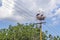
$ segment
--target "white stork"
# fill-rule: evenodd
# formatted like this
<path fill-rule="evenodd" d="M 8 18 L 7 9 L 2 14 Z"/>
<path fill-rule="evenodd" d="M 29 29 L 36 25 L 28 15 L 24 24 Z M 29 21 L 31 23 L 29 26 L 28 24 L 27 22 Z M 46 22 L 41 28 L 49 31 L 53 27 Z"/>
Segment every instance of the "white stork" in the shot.
<path fill-rule="evenodd" d="M 38 20 L 44 20 L 45 18 L 46 17 L 42 14 L 37 14 L 36 17 Z"/>

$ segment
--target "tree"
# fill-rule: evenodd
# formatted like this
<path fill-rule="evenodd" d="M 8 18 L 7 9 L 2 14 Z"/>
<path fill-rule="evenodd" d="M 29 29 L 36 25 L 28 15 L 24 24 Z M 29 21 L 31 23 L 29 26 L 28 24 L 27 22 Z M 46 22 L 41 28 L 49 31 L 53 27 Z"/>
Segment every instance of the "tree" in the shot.
<path fill-rule="evenodd" d="M 27 25 L 19 24 L 18 22 L 16 26 L 11 26 L 10 24 L 8 29 L 0 29 L 0 40 L 40 40 L 40 36 L 39 35 L 40 35 L 40 29 L 36 27 L 35 29 L 34 24 L 29 24 L 29 25 L 26 24 Z M 49 40 L 60 40 L 60 37 L 59 36 L 52 36 L 51 34 L 48 34 L 48 32 L 46 31 L 45 32 L 42 32 L 42 36 L 43 38 L 42 38 L 43 40 L 48 40 L 49 39 Z M 48 36 L 49 35 L 49 36 Z"/>

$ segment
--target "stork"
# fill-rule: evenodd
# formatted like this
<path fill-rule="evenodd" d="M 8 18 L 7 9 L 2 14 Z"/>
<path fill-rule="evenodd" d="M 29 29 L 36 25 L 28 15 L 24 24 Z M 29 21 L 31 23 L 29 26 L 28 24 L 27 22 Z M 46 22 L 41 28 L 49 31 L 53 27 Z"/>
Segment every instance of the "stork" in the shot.
<path fill-rule="evenodd" d="M 39 14 L 39 12 L 36 16 L 37 19 L 40 20 L 44 20 L 45 18 L 46 17 L 42 14 Z"/>

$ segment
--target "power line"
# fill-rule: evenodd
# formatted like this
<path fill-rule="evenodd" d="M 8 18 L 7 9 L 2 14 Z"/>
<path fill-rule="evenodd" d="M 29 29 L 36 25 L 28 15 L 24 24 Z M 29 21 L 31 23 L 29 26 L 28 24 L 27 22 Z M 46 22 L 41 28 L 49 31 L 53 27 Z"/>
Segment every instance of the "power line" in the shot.
<path fill-rule="evenodd" d="M 19 9 L 18 12 L 20 12 Z M 5 2 L 5 4 L 6 4 L 6 3 Z M 8 6 L 7 7 L 8 9 Z M 14 9 L 14 8 L 13 7 L 13 9 Z M 25 18 L 25 17 L 24 16 L 24 18 Z M 26 16 L 26 18 L 27 18 L 27 17 Z M 29 18 L 29 20 L 30 20 L 30 19 Z"/>
<path fill-rule="evenodd" d="M 26 15 L 26 16 L 29 20 L 32 19 L 35 17 L 32 18 L 30 15 L 30 17 Z M 18 6 L 16 7 L 19 9 Z M 19 10 L 17 11 L 20 12 Z M 11 2 L 10 1 L 10 3 L 11 3 Z M 24 16 L 25 16 L 25 15 L 24 14 Z M 32 21 L 33 20 L 31 20 L 31 21 Z"/>
<path fill-rule="evenodd" d="M 28 12 L 29 10 L 21 5 L 21 3 L 20 4 L 18 2 L 14 1 L 15 2 L 15 5 L 17 8 L 22 10 L 24 8 L 24 10 L 23 11 L 26 12 L 30 17 L 33 17 L 31 14 L 29 14 L 29 12 Z M 18 5 L 21 5 L 21 6 Z M 30 12 L 32 13 L 31 11 Z M 17 4 L 16 4 L 17 3 Z M 22 7 L 21 6 L 22 6 Z M 21 7 L 21 8 L 20 7 Z M 27 10 L 28 10 L 28 11 Z"/>
<path fill-rule="evenodd" d="M 58 33 L 53 27 L 49 27 L 52 25 L 48 25 L 50 26 L 46 26 L 52 31 L 53 31 L 53 34 L 55 32 L 58 36 L 59 31 Z"/>
<path fill-rule="evenodd" d="M 35 14 L 33 13 L 28 9 L 26 7 L 23 6 L 25 5 L 21 0 L 18 1 L 21 1 L 21 2 L 18 3 L 18 2 L 15 1 L 15 2 L 19 4 L 20 3 L 20 4 L 23 8 L 24 7 L 24 9 L 28 10 L 30 13 Z M 29 15 L 33 17 L 31 14 Z M 24 5 L 21 5 L 22 4 Z"/>
<path fill-rule="evenodd" d="M 20 8 L 16 5 L 17 9 L 19 9 L 18 11 L 21 12 L 19 11 L 21 8 Z M 25 15 L 28 17 L 29 16 L 29 15 Z M 29 17 L 30 18 L 32 16 Z M 10 1 L 10 3 L 11 3 L 11 2 Z M 29 19 L 29 20 L 30 20 L 31 19 Z"/>
<path fill-rule="evenodd" d="M 55 27 L 52 27 L 56 32 L 60 34 L 60 32 L 57 31 Z M 52 24 L 52 26 L 53 26 L 53 25 Z"/>
<path fill-rule="evenodd" d="M 49 29 L 49 31 L 52 31 L 53 31 L 53 32 L 49 32 L 51 33 L 49 34 L 55 34 L 53 33 L 54 32 L 53 30 L 48 26 L 49 27 L 45 27 Z"/>
<path fill-rule="evenodd" d="M 52 33 L 53 34 L 57 34 L 58 33 L 54 31 L 56 30 L 51 29 L 53 28 L 47 27 Z M 56 33 L 54 33 L 54 32 L 55 32 Z"/>

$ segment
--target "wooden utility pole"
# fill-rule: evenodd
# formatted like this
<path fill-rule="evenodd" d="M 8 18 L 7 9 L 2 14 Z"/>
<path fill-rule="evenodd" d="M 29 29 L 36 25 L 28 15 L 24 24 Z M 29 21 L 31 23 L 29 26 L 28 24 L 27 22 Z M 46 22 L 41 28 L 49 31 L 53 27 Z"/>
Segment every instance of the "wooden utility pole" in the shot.
<path fill-rule="evenodd" d="M 42 22 L 40 25 L 40 40 L 42 40 Z"/>
<path fill-rule="evenodd" d="M 40 22 L 41 23 L 37 23 L 35 24 L 40 24 L 40 40 L 42 40 L 42 24 L 46 22 L 42 22 L 44 19 L 45 21 L 45 17 L 42 13 L 41 15 L 40 12 L 36 15 L 36 17 Z"/>

